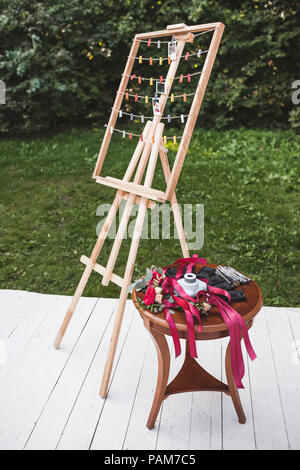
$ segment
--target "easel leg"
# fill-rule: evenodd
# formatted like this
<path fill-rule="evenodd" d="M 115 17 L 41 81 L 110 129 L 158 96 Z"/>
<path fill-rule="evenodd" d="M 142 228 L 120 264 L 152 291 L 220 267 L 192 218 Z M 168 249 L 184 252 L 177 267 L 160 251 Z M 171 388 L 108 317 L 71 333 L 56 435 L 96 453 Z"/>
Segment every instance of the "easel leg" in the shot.
<path fill-rule="evenodd" d="M 56 338 L 53 346 L 57 349 L 59 348 L 64 335 L 66 330 L 73 315 L 74 311 L 81 296 L 92 271 L 95 264 L 97 260 L 99 253 L 106 238 L 110 227 L 116 215 L 121 199 L 122 191 L 117 191 L 114 201 L 111 207 L 94 248 L 90 257 L 90 263 L 86 266 L 76 290 L 73 298 L 70 305 Z"/>
<path fill-rule="evenodd" d="M 106 397 L 113 364 L 115 354 L 122 322 L 125 307 L 128 293 L 127 291 L 132 277 L 136 257 L 143 226 L 145 216 L 147 209 L 147 199 L 142 198 L 139 209 L 132 240 L 125 272 L 123 285 L 117 307 L 115 321 L 107 357 L 100 390 L 100 395 L 103 399 Z"/>

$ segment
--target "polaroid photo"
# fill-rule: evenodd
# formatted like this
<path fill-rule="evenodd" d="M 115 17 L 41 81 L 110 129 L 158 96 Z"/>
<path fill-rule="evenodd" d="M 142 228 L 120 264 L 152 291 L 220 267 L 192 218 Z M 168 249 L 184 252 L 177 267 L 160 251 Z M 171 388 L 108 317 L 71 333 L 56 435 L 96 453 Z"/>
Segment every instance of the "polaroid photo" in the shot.
<path fill-rule="evenodd" d="M 154 116 L 159 115 L 160 115 L 160 110 L 159 99 L 155 98 L 152 98 L 153 112 Z"/>
<path fill-rule="evenodd" d="M 167 93 L 166 86 L 166 82 L 164 81 L 160 83 L 158 80 L 156 83 L 156 93 L 162 94 Z"/>
<path fill-rule="evenodd" d="M 172 41 L 168 43 L 168 58 L 169 56 L 171 60 L 176 60 L 176 41 Z"/>

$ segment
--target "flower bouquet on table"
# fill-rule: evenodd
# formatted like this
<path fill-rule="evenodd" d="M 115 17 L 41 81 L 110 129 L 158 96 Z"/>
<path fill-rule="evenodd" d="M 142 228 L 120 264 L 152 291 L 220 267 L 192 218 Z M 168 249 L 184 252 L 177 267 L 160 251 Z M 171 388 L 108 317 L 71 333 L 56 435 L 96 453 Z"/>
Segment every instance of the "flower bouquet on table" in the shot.
<path fill-rule="evenodd" d="M 170 328 L 174 343 L 176 357 L 182 352 L 176 325 L 172 316 L 175 308 L 183 311 L 186 317 L 189 345 L 191 357 L 197 357 L 195 338 L 194 316 L 199 320 L 198 332 L 202 332 L 201 315 L 208 315 L 212 305 L 216 306 L 225 323 L 228 327 L 231 345 L 231 359 L 233 373 L 237 387 L 242 388 L 241 379 L 244 373 L 244 366 L 240 342 L 243 337 L 247 351 L 252 360 L 256 357 L 249 339 L 247 327 L 241 315 L 228 304 L 232 301 L 246 300 L 243 291 L 234 290 L 238 285 L 247 283 L 251 280 L 233 270 L 224 267 L 210 268 L 205 266 L 195 274 L 195 264 L 206 264 L 207 260 L 194 255 L 193 257 L 178 259 L 171 265 L 161 268 L 154 267 L 148 268 L 144 277 L 134 282 L 129 288 L 129 293 L 134 289 L 138 292 L 143 291 L 143 297 L 137 296 L 138 308 L 150 311 L 155 314 L 163 312 Z"/>

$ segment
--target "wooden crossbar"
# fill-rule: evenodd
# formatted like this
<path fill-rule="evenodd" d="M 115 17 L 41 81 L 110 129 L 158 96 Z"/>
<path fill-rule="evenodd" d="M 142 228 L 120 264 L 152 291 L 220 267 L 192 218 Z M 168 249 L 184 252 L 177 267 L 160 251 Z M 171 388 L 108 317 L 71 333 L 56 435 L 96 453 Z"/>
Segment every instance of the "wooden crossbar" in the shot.
<path fill-rule="evenodd" d="M 166 201 L 164 192 L 150 188 L 146 188 L 144 185 L 140 185 L 130 182 L 125 182 L 121 180 L 115 178 L 109 177 L 97 177 L 96 182 L 107 186 L 134 194 L 138 196 L 146 197 L 155 201 L 162 202 Z"/>
<path fill-rule="evenodd" d="M 111 276 L 111 281 L 120 287 L 123 287 L 124 283 L 124 279 L 114 273 L 112 273 Z M 94 263 L 92 269 L 98 273 L 103 276 L 105 274 L 106 270 L 107 269 L 103 266 L 97 263 Z M 84 255 L 82 255 L 80 259 L 81 262 L 87 266 L 91 264 L 91 259 Z"/>

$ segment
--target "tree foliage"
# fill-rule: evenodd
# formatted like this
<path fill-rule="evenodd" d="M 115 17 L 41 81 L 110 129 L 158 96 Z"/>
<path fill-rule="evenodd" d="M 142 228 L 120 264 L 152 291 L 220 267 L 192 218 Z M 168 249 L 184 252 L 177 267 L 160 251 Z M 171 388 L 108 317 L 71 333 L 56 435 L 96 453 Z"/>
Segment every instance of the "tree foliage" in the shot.
<path fill-rule="evenodd" d="M 299 1 L 257 1 L 193 0 L 179 2 L 175 0 L 125 0 L 119 3 L 108 0 L 66 0 L 56 1 L 2 0 L 0 19 L 0 78 L 6 83 L 6 104 L 0 106 L 1 129 L 2 133 L 42 131 L 64 126 L 106 122 L 135 33 L 165 28 L 167 24 L 178 23 L 194 24 L 221 21 L 226 25 L 222 42 L 204 101 L 201 124 L 212 127 L 220 128 L 243 125 L 260 126 L 280 126 L 297 125 L 299 115 L 291 101 L 291 84 L 300 74 L 297 50 L 299 46 Z M 175 112 L 181 109 L 182 104 L 174 103 Z M 149 56 L 149 52 L 144 47 L 145 55 Z M 149 75 L 149 68 L 144 73 Z"/>

